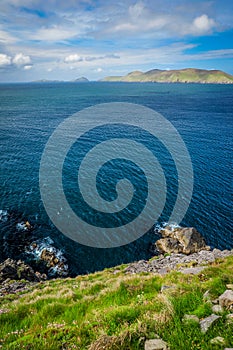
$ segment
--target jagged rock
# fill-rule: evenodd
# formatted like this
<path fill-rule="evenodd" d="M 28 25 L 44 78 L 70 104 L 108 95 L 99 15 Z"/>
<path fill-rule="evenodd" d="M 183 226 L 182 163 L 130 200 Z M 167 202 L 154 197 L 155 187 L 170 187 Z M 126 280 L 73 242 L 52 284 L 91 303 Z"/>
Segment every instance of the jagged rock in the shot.
<path fill-rule="evenodd" d="M 167 343 L 165 342 L 161 339 L 150 339 L 145 342 L 145 346 L 144 349 L 147 350 L 169 350 Z"/>
<path fill-rule="evenodd" d="M 222 337 L 218 336 L 210 340 L 210 343 L 213 345 L 218 345 L 220 346 L 225 345 L 225 339 Z"/>
<path fill-rule="evenodd" d="M 24 279 L 30 281 L 37 281 L 41 280 L 39 278 L 31 267 L 20 260 L 16 261 L 9 258 L 3 262 L 0 266 L 0 283 L 7 279 L 14 280 L 19 280 Z"/>
<path fill-rule="evenodd" d="M 49 267 L 54 267 L 59 261 L 56 256 L 55 253 L 48 251 L 50 250 L 44 249 L 41 254 L 40 259 L 46 262 L 48 267 L 51 268 Z"/>
<path fill-rule="evenodd" d="M 188 227 L 184 228 L 179 227 L 175 228 L 168 226 L 161 230 L 160 232 L 163 238 L 162 238 L 156 242 L 156 246 L 159 252 L 163 254 L 166 253 L 178 253 L 189 254 L 197 252 L 201 250 L 210 250 L 210 247 L 206 246 L 206 244 L 203 238 L 199 232 L 193 227 L 189 228 Z"/>
<path fill-rule="evenodd" d="M 223 307 L 220 305 L 213 305 L 212 308 L 212 312 L 216 314 L 222 314 L 224 311 Z"/>
<path fill-rule="evenodd" d="M 28 256 L 32 256 L 36 265 L 40 267 L 40 269 L 46 271 L 49 277 L 67 277 L 69 273 L 69 268 L 65 257 L 62 251 L 58 249 L 53 245 L 54 241 L 49 237 L 45 237 L 47 238 L 39 239 L 31 243 L 27 250 Z"/>
<path fill-rule="evenodd" d="M 185 314 L 182 320 L 183 322 L 187 322 L 192 321 L 190 322 L 195 322 L 199 323 L 199 318 L 195 315 L 191 315 Z"/>
<path fill-rule="evenodd" d="M 213 314 L 200 321 L 200 325 L 202 333 L 206 333 L 212 324 L 220 318 L 221 317 L 214 314 Z"/>
<path fill-rule="evenodd" d="M 233 290 L 227 290 L 218 298 L 219 300 L 219 304 L 223 307 L 228 308 L 226 309 L 232 310 L 233 308 Z"/>

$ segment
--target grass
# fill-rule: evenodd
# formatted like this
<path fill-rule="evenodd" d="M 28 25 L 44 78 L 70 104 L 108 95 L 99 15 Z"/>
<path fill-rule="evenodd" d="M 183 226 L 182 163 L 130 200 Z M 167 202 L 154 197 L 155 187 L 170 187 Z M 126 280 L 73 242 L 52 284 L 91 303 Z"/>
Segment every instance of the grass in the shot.
<path fill-rule="evenodd" d="M 232 269 L 233 265 L 233 256 L 226 259 L 216 262 L 196 276 L 182 274 L 174 271 L 164 276 L 152 274 L 145 274 L 125 275 L 121 267 L 117 267 L 118 273 L 113 274 L 114 269 L 109 269 L 102 272 L 73 278 L 51 280 L 36 285 L 29 291 L 16 295 L 8 295 L 0 299 L 0 309 L 10 310 L 0 315 L 0 349 L 55 349 L 87 349 L 91 350 L 110 349 L 144 349 L 145 340 L 158 336 L 168 343 L 171 350 L 176 349 L 182 350 L 191 349 L 221 349 L 233 347 L 233 324 L 226 323 L 227 310 L 222 316 L 209 330 L 206 334 L 202 334 L 198 323 L 191 321 L 185 324 L 182 319 L 185 314 L 192 314 L 202 318 L 212 314 L 210 302 L 202 296 L 208 289 L 211 298 L 215 299 L 226 290 L 226 284 L 233 283 Z M 210 340 L 218 335 L 225 338 L 225 346 L 210 345 Z M 162 285 L 170 287 L 161 292 Z"/>

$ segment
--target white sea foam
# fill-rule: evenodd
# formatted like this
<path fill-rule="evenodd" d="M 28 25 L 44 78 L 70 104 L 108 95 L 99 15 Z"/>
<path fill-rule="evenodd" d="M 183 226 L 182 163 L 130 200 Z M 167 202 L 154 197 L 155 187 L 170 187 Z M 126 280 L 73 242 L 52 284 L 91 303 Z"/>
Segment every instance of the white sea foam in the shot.
<path fill-rule="evenodd" d="M 9 219 L 8 218 L 9 214 L 8 214 L 7 210 L 4 210 L 0 209 L 0 221 L 5 222 Z"/>
<path fill-rule="evenodd" d="M 159 224 L 158 222 L 155 226 L 155 233 L 160 233 L 160 231 L 166 227 L 168 227 L 172 230 L 170 231 L 174 231 L 174 229 L 181 227 L 181 226 L 176 223 L 173 223 L 163 222 Z"/>

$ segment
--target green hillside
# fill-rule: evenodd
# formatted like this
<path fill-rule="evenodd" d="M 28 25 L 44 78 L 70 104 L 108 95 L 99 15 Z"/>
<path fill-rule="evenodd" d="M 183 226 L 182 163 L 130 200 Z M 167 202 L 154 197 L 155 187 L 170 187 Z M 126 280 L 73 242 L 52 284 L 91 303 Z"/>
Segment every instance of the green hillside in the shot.
<path fill-rule="evenodd" d="M 134 71 L 130 73 L 125 76 L 112 76 L 104 78 L 103 81 L 107 81 L 109 82 L 113 81 L 130 82 L 156 82 L 173 83 L 177 82 L 184 83 L 208 83 L 229 84 L 233 83 L 233 76 L 222 71 L 218 70 L 206 70 L 191 68 L 185 68 L 187 69 L 175 70 L 161 70 L 155 69 L 148 71 L 144 73 L 139 71 Z"/>
<path fill-rule="evenodd" d="M 28 282 L 28 290 L 20 291 L 15 294 L 8 294 L 0 296 L 0 349 L 51 349 L 55 350 L 64 349 L 114 350 L 121 349 L 144 350 L 146 340 L 161 337 L 168 345 L 171 350 L 223 349 L 233 347 L 233 318 L 230 310 L 224 309 L 215 323 L 210 327 L 206 333 L 201 332 L 198 321 L 212 314 L 212 302 L 222 294 L 226 289 L 232 288 L 233 278 L 232 272 L 233 256 L 216 261 L 196 275 L 186 274 L 174 271 L 164 275 L 151 273 L 126 274 L 124 265 L 86 276 L 79 276 L 75 278 L 57 279 L 35 283 Z M 193 315 L 191 320 L 184 321 L 184 315 Z M 223 339 L 221 345 L 214 345 L 214 341 L 220 341 L 217 336 Z"/>

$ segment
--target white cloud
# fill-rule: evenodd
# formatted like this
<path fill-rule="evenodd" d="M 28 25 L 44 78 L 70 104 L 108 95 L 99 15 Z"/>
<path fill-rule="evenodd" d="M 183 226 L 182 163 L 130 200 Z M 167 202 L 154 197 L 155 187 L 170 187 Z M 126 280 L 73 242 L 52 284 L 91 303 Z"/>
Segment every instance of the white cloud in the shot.
<path fill-rule="evenodd" d="M 104 70 L 100 67 L 98 67 L 95 71 L 98 73 L 102 72 Z"/>
<path fill-rule="evenodd" d="M 65 63 L 70 63 L 79 62 L 83 61 L 83 58 L 77 54 L 72 54 L 67 56 L 66 56 L 64 60 Z"/>
<path fill-rule="evenodd" d="M 202 34 L 209 33 L 216 25 L 215 21 L 207 16 L 208 15 L 204 14 L 200 16 L 195 18 L 193 22 L 194 33 L 195 32 L 198 34 Z"/>
<path fill-rule="evenodd" d="M 16 54 L 12 61 L 12 63 L 16 65 L 17 66 L 25 66 L 30 64 L 31 62 L 30 56 L 25 55 L 21 53 L 17 53 L 19 54 Z"/>
<path fill-rule="evenodd" d="M 5 54 L 0 54 L 0 67 L 4 67 L 10 65 L 11 63 L 11 57 Z"/>
<path fill-rule="evenodd" d="M 30 70 L 32 67 L 32 65 L 26 65 L 22 68 L 25 70 Z"/>
<path fill-rule="evenodd" d="M 34 33 L 33 34 L 29 34 L 29 38 L 35 40 L 45 41 L 49 41 L 56 42 L 64 40 L 69 39 L 75 36 L 77 33 L 78 32 L 73 29 L 67 29 L 60 25 L 60 26 L 55 25 L 49 28 L 44 27 L 38 30 Z"/>

